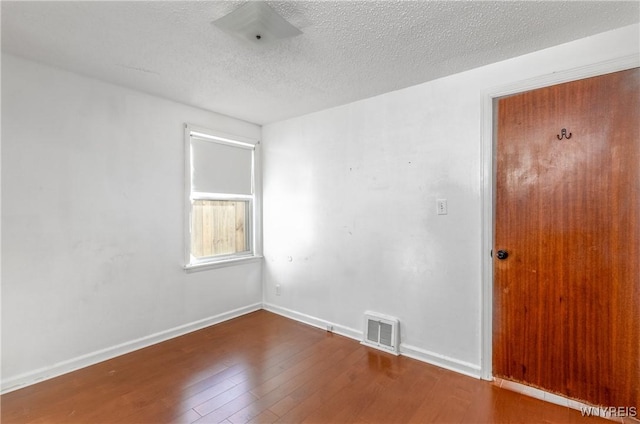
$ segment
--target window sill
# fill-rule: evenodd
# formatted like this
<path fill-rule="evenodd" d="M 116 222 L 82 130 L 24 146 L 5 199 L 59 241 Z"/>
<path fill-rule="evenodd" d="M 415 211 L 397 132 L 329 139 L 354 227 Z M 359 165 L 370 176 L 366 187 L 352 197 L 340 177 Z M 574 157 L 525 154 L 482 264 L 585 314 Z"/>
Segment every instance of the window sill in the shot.
<path fill-rule="evenodd" d="M 257 262 L 261 261 L 263 258 L 263 256 L 258 255 L 256 256 L 252 256 L 229 259 L 212 262 L 185 265 L 183 269 L 188 273 L 203 271 L 207 270 L 220 268 Z"/>

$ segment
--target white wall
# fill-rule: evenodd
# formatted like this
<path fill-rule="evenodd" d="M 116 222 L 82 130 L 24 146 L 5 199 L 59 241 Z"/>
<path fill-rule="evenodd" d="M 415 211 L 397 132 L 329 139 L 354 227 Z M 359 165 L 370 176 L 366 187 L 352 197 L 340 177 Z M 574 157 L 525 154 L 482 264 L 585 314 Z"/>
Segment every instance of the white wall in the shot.
<path fill-rule="evenodd" d="M 188 123 L 250 138 L 260 138 L 259 126 L 68 73 L 10 56 L 2 55 L 2 390 L 77 367 L 261 306 L 261 262 L 189 274 L 183 271 L 183 124 Z"/>
<path fill-rule="evenodd" d="M 264 283 L 266 308 L 319 325 L 331 322 L 339 332 L 358 337 L 365 309 L 398 317 L 402 324 L 403 352 L 471 374 L 479 375 L 481 360 L 482 224 L 481 147 L 483 93 L 504 85 L 639 53 L 637 25 L 574 42 L 333 109 L 265 126 L 263 130 L 264 225 L 265 255 Z M 448 198 L 449 214 L 441 217 L 436 214 L 436 198 Z M 281 284 L 281 296 L 275 296 L 275 284 Z"/>

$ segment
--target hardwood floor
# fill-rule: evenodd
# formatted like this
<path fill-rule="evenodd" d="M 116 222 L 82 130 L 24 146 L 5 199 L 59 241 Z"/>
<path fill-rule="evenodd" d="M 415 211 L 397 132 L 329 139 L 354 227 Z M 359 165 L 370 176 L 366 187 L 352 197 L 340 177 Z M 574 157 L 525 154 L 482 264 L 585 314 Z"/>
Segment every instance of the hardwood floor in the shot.
<path fill-rule="evenodd" d="M 319 330 L 265 311 L 254 313 L 6 394 L 1 397 L 1 423 L 234 423 L 499 423 L 611 423 L 600 418 L 582 417 L 579 411 L 547 403 L 499 388 L 491 383 L 468 377 L 405 357 L 396 357 L 361 345 L 356 341 Z"/>

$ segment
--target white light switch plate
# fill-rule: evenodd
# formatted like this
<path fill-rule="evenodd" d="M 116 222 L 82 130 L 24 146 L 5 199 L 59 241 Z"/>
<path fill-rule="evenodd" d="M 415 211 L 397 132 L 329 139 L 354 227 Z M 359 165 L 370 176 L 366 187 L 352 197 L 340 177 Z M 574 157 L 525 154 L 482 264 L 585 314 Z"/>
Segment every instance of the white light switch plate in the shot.
<path fill-rule="evenodd" d="M 440 215 L 447 215 L 448 212 L 447 199 L 438 199 L 436 200 L 437 206 L 437 214 Z"/>

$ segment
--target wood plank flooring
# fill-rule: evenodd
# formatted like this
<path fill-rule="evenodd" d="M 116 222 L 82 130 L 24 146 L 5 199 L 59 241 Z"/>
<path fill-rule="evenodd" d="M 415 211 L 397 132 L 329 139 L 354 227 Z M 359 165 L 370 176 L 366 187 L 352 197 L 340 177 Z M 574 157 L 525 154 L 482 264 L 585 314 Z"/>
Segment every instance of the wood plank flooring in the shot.
<path fill-rule="evenodd" d="M 608 423 L 612 421 L 591 417 L 582 417 L 579 411 L 547 403 L 499 388 L 491 383 L 468 377 L 405 357 L 396 357 L 361 345 L 356 341 L 320 330 L 265 311 L 253 313 L 1 396 L 1 420 L 3 424 L 26 423 L 255 423 Z"/>

